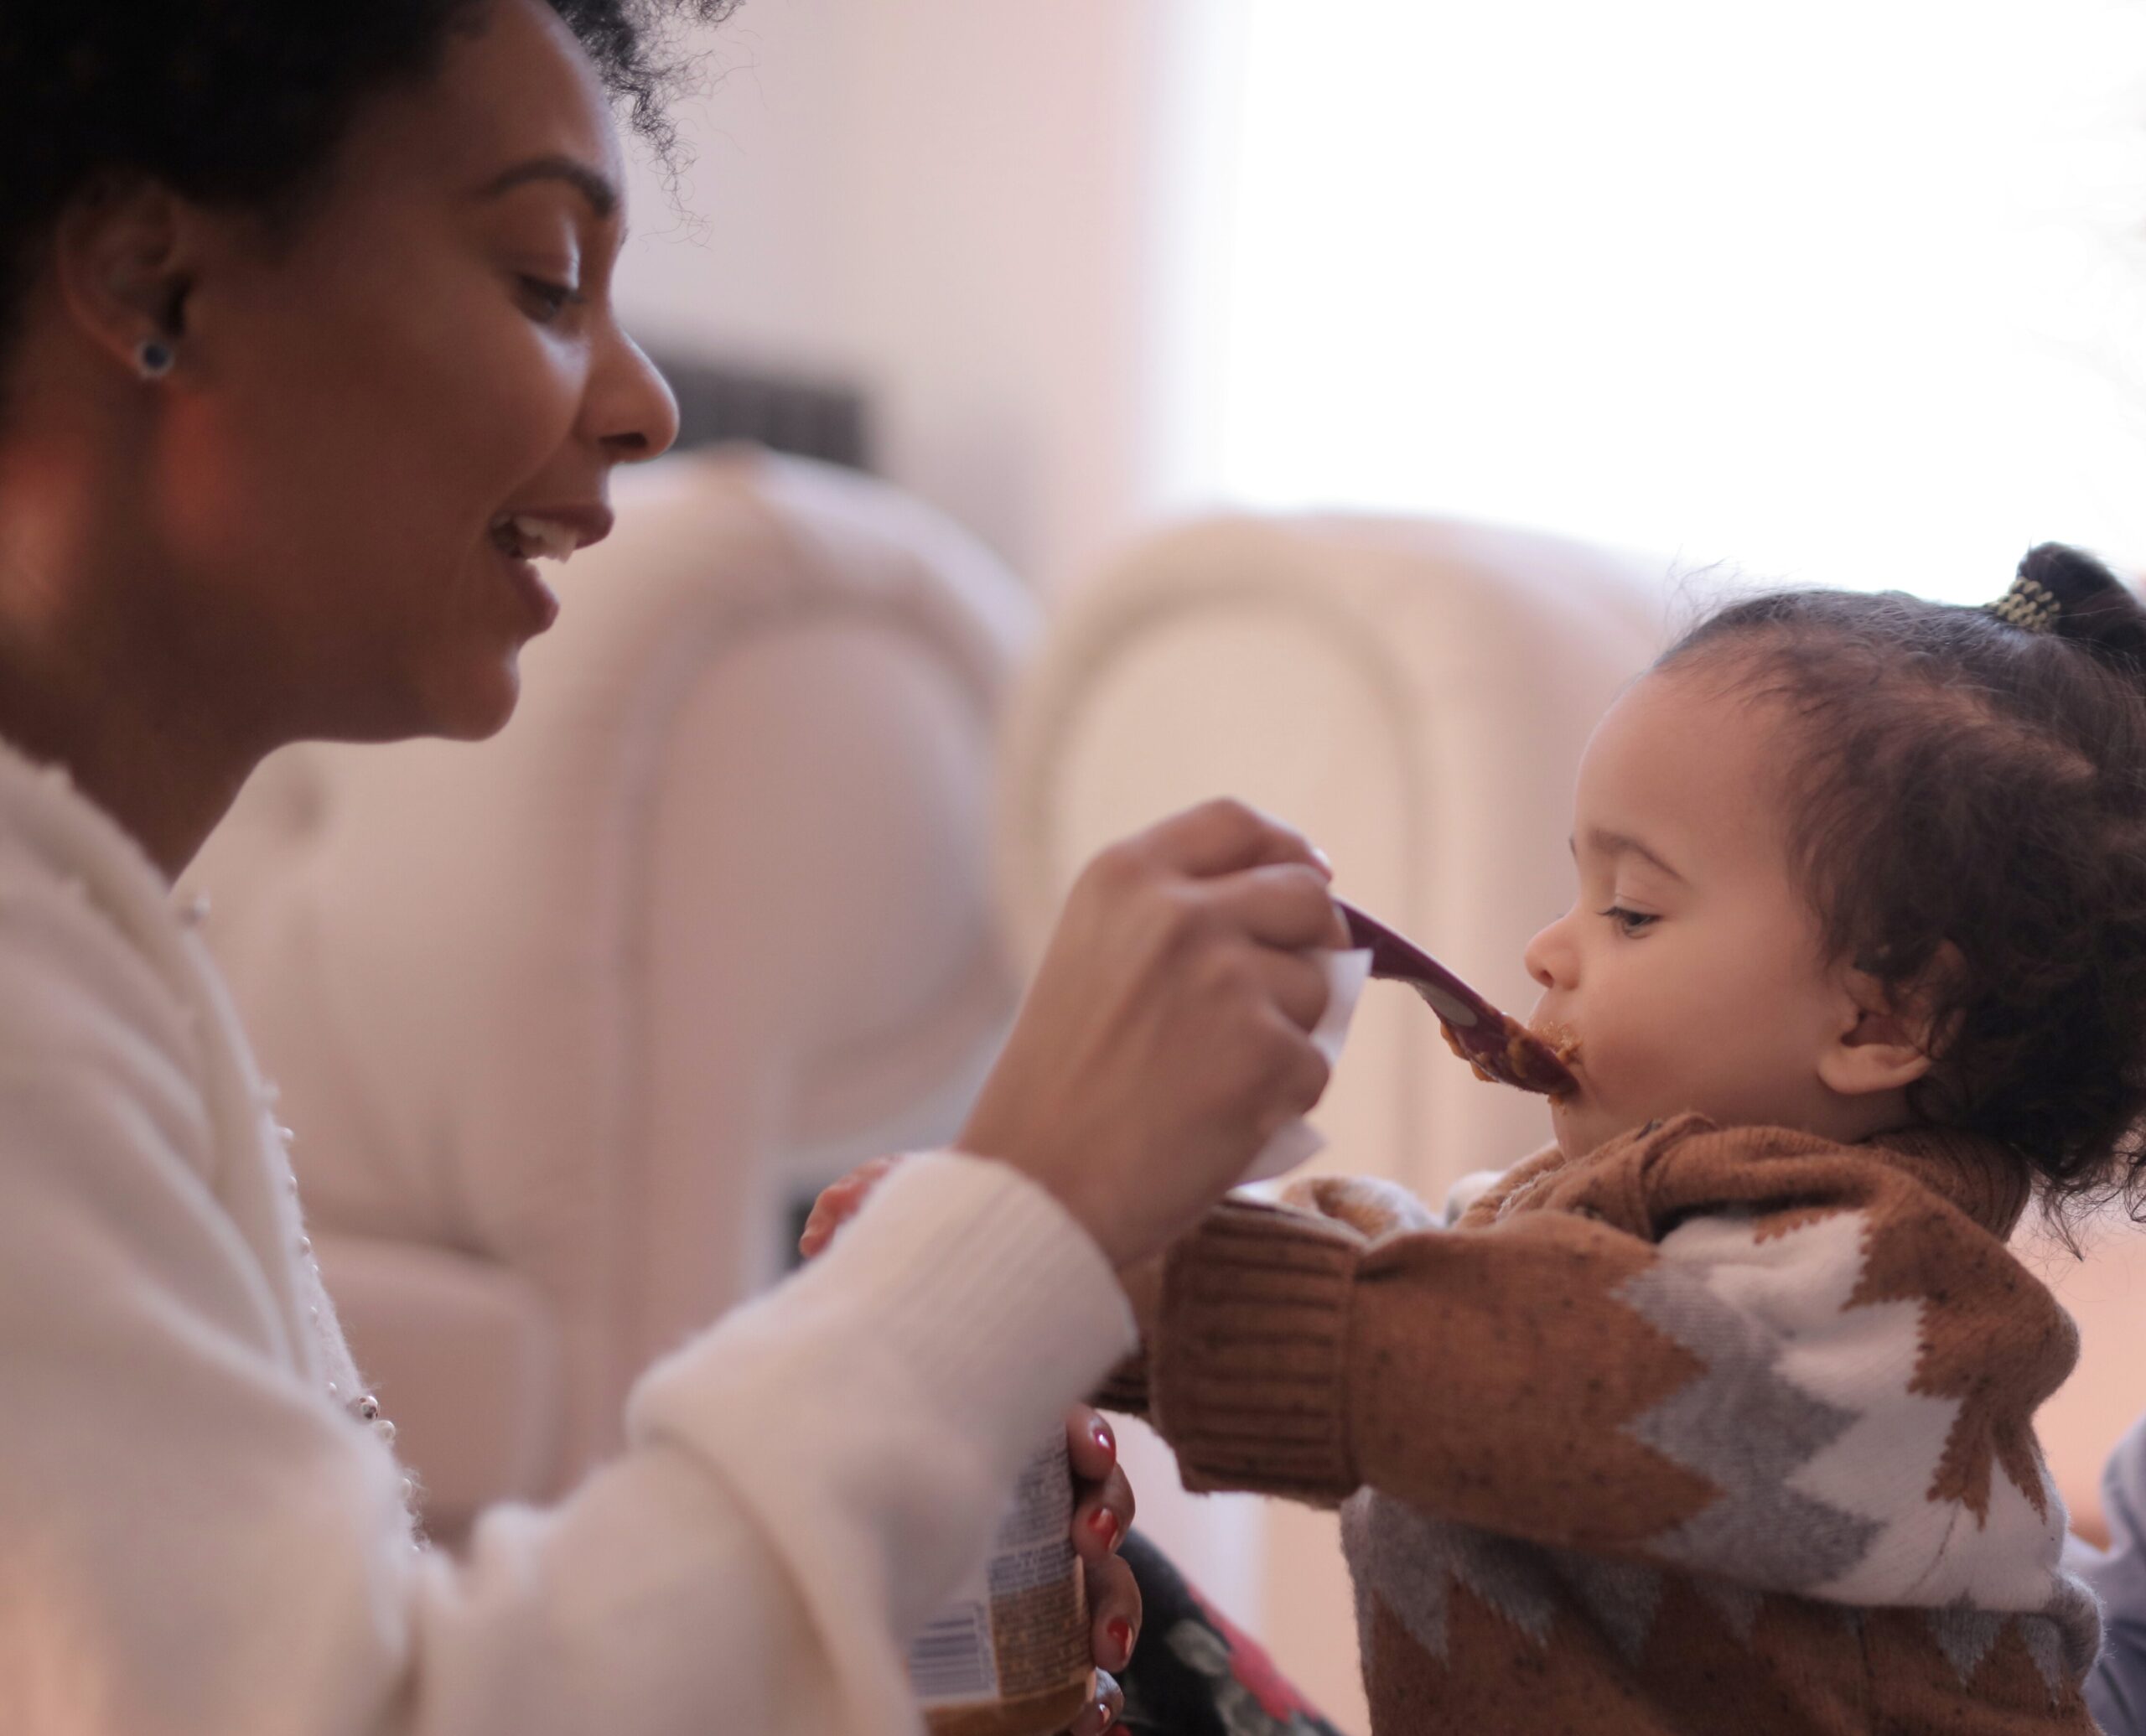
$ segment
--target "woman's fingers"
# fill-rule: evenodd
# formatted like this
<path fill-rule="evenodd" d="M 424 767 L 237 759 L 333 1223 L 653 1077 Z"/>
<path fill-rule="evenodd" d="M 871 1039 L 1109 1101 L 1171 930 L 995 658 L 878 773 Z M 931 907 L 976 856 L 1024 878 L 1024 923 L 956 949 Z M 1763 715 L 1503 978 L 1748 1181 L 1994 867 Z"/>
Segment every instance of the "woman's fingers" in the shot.
<path fill-rule="evenodd" d="M 1083 1485 L 1098 1485 L 1117 1468 L 1117 1456 L 1115 1433 L 1100 1411 L 1084 1403 L 1070 1407 L 1066 1417 L 1069 1460 L 1076 1482 Z"/>
<path fill-rule="evenodd" d="M 1320 965 L 1304 954 L 1263 949 L 1252 955 L 1249 962 L 1268 999 L 1298 1030 L 1309 1034 L 1318 1025 L 1331 998 L 1331 983 Z"/>
<path fill-rule="evenodd" d="M 1298 832 L 1234 797 L 1211 800 L 1160 822 L 1129 841 L 1127 847 L 1151 852 L 1177 873 L 1204 878 L 1272 863 L 1297 863 L 1330 878 L 1331 869 L 1324 854 Z"/>
<path fill-rule="evenodd" d="M 1067 1413 L 1068 1452 L 1075 1481 L 1075 1505 L 1070 1530 L 1076 1550 L 1083 1560 L 1096 1563 L 1113 1555 L 1133 1522 L 1137 1504 L 1129 1482 L 1117 1462 L 1115 1438 L 1107 1421 L 1092 1407 L 1080 1405 Z"/>
<path fill-rule="evenodd" d="M 1115 1676 L 1107 1670 L 1097 1669 L 1096 1697 L 1066 1732 L 1066 1736 L 1099 1736 L 1115 1727 L 1123 1711 L 1123 1693 Z"/>
<path fill-rule="evenodd" d="M 1076 1550 L 1083 1560 L 1094 1563 L 1107 1560 L 1117 1551 L 1134 1521 L 1136 1501 L 1129 1483 L 1122 1469 L 1113 1469 L 1102 1480 L 1078 1492 L 1072 1526 Z"/>
<path fill-rule="evenodd" d="M 1009 1162 L 1054 1193 L 1120 1267 L 1163 1247 L 1234 1182 L 1272 1129 L 1306 1110 L 1324 1086 L 1327 1065 L 1305 1038 L 1327 1003 L 1324 972 L 1297 947 L 1340 943 L 1345 936 L 1309 843 L 1239 804 L 1209 804 L 1101 853 L 1077 878 L 1008 1040 L 961 1134 L 962 1149 Z"/>
<path fill-rule="evenodd" d="M 1251 936 L 1268 946 L 1293 951 L 1314 948 L 1346 950 L 1351 943 L 1347 925 L 1330 894 L 1327 878 L 1316 868 L 1293 863 L 1258 867 L 1233 873 L 1215 881 L 1206 892 L 1216 914 L 1240 924 Z"/>
<path fill-rule="evenodd" d="M 1083 1564 L 1091 1622 L 1091 1647 L 1094 1661 L 1100 1669 L 1123 1671 L 1136 1646 L 1143 1610 L 1138 1584 L 1129 1563 L 1115 1556 L 1107 1561 Z"/>

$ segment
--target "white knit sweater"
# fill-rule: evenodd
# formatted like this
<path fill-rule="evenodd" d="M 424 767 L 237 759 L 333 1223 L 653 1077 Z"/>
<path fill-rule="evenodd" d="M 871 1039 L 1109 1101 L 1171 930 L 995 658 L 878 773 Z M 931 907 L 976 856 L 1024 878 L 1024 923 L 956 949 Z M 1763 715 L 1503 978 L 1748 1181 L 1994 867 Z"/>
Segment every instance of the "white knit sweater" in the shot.
<path fill-rule="evenodd" d="M 1003 1166 L 946 1154 L 908 1164 L 815 1267 L 724 1320 L 645 1375 L 629 1402 L 627 1450 L 556 1508 L 500 1507 L 480 1519 L 467 1563 L 413 1547 L 391 1453 L 329 1391 L 355 1387 L 349 1354 L 307 1259 L 288 1169 L 248 1049 L 215 971 L 143 853 L 61 778 L 0 749 L 0 1731 L 46 1736 L 491 1736 L 913 1731 L 899 1642 L 981 1552 L 1024 1454 L 1133 1342 L 1130 1315 L 1100 1250 L 1047 1196 Z"/>

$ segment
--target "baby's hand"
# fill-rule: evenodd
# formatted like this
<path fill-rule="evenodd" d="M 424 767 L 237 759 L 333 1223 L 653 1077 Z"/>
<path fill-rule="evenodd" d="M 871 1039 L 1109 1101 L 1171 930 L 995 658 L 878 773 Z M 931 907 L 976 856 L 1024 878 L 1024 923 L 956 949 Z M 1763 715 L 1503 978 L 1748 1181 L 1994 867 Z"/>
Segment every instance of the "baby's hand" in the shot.
<path fill-rule="evenodd" d="M 871 1158 L 825 1189 L 817 1198 L 801 1232 L 798 1246 L 801 1257 L 810 1260 L 823 1250 L 840 1227 L 855 1215 L 874 1189 L 902 1160 L 898 1155 Z"/>
<path fill-rule="evenodd" d="M 1370 1241 L 1376 1241 L 1388 1236 L 1439 1227 L 1441 1220 L 1419 1198 L 1397 1184 L 1375 1177 L 1320 1175 L 1294 1182 L 1283 1193 L 1283 1204 L 1350 1226 Z"/>

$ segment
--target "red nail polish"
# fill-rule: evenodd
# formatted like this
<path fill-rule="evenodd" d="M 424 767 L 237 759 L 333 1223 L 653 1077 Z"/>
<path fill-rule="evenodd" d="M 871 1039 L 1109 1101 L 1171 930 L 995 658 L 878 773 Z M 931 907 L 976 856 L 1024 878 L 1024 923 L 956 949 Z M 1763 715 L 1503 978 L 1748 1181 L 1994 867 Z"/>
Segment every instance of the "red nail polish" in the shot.
<path fill-rule="evenodd" d="M 1107 1422 L 1101 1418 L 1097 1418 L 1091 1429 L 1091 1436 L 1100 1448 L 1109 1455 L 1114 1465 L 1116 1458 L 1116 1444 L 1113 1433 Z"/>
<path fill-rule="evenodd" d="M 1131 1623 L 1122 1617 L 1109 1623 L 1106 1630 L 1116 1650 L 1115 1655 L 1119 1661 L 1119 1668 L 1129 1661 L 1132 1655 L 1134 1635 Z"/>
<path fill-rule="evenodd" d="M 1119 1522 L 1115 1514 L 1107 1508 L 1098 1508 L 1087 1520 L 1088 1526 L 1107 1549 L 1115 1542 L 1119 1527 Z"/>

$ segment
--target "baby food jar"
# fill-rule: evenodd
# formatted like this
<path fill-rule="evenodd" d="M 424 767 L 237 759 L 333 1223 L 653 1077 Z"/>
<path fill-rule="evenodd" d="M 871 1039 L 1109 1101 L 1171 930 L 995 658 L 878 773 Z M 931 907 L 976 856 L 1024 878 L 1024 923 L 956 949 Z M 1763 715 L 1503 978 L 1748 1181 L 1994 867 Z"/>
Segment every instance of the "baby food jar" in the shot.
<path fill-rule="evenodd" d="M 1095 1692 L 1084 1575 L 1070 1537 L 1074 1485 L 1063 1431 L 1033 1456 L 1023 1471 L 1013 1505 L 999 1526 L 989 1558 L 942 1608 L 909 1648 L 910 1676 L 933 1736 L 1057 1736 L 1076 1718 Z"/>

